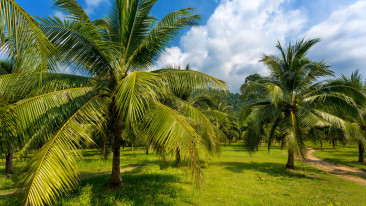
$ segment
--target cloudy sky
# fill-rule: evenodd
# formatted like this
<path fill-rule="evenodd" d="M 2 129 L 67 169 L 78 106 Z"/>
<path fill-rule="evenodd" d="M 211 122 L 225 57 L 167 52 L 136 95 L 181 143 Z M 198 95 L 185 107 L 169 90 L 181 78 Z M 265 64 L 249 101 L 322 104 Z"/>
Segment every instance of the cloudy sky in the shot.
<path fill-rule="evenodd" d="M 327 60 L 338 74 L 342 73 L 347 75 L 358 68 L 366 77 L 366 0 L 360 0 L 232 0 L 159 0 L 153 12 L 158 18 L 162 18 L 168 12 L 182 8 L 191 7 L 196 8 L 197 12 L 202 15 L 201 25 L 186 31 L 181 37 L 176 40 L 158 62 L 156 67 L 161 67 L 165 65 L 179 65 L 183 66 L 189 63 L 193 69 L 207 73 L 224 80 L 229 83 L 232 92 L 237 92 L 247 75 L 254 73 L 267 74 L 266 68 L 258 62 L 263 54 L 276 54 L 275 45 L 278 40 L 284 44 L 303 38 L 321 38 L 321 42 L 310 51 L 309 56 L 315 60 Z M 62 13 L 52 10 L 49 0 L 16 0 L 20 5 L 32 15 L 42 16 L 51 14 L 62 16 Z M 78 0 L 92 18 L 102 17 L 108 10 L 109 0 Z"/>

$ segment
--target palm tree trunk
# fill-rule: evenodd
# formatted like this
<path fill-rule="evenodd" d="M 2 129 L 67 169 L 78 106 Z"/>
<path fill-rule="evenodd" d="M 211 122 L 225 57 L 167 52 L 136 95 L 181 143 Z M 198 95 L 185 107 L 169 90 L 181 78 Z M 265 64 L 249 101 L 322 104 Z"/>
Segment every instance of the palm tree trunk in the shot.
<path fill-rule="evenodd" d="M 294 153 L 293 151 L 289 149 L 288 152 L 288 160 L 286 166 L 287 169 L 294 169 Z"/>
<path fill-rule="evenodd" d="M 149 149 L 151 149 L 151 144 L 149 144 L 146 149 L 146 154 L 149 154 Z"/>
<path fill-rule="evenodd" d="M 336 149 L 335 140 L 333 138 L 332 141 L 333 149 Z"/>
<path fill-rule="evenodd" d="M 133 148 L 133 143 L 131 143 L 131 151 L 135 150 Z"/>
<path fill-rule="evenodd" d="M 120 172 L 120 145 L 122 138 L 122 122 L 121 118 L 119 118 L 117 110 L 113 105 L 112 107 L 113 122 L 113 126 L 114 132 L 113 130 L 114 135 L 113 140 L 113 153 L 112 172 L 110 182 L 110 187 L 111 189 L 115 189 L 121 186 L 122 184 L 122 178 Z"/>
<path fill-rule="evenodd" d="M 5 172 L 8 174 L 14 174 L 13 160 L 14 156 L 14 149 L 12 143 L 10 143 L 9 150 L 7 154 L 6 155 L 6 161 Z"/>
<path fill-rule="evenodd" d="M 360 142 L 358 143 L 359 147 L 359 155 L 358 162 L 363 163 L 365 163 L 364 158 L 364 146 L 362 142 Z"/>
<path fill-rule="evenodd" d="M 323 145 L 322 144 L 322 140 L 320 140 L 320 144 L 321 148 Z"/>
<path fill-rule="evenodd" d="M 106 160 L 108 159 L 108 141 L 105 139 L 107 138 L 103 139 L 103 152 L 102 150 L 103 155 L 103 159 Z"/>
<path fill-rule="evenodd" d="M 180 153 L 180 149 L 178 146 L 176 149 L 176 164 L 179 168 L 180 167 L 182 162 Z"/>

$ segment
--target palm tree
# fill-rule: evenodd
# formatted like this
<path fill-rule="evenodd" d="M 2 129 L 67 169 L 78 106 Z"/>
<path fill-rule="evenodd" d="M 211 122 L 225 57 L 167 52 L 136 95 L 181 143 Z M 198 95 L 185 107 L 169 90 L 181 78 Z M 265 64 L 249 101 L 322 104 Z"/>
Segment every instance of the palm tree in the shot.
<path fill-rule="evenodd" d="M 356 100 L 355 100 L 358 105 L 358 114 L 354 116 L 347 114 L 344 115 L 344 119 L 346 119 L 354 124 L 359 128 L 361 135 L 362 136 L 356 136 L 355 140 L 358 144 L 358 149 L 359 153 L 358 162 L 363 163 L 365 163 L 364 156 L 364 147 L 366 139 L 366 109 L 364 105 Z M 343 86 L 351 87 L 357 90 L 362 92 L 365 96 L 366 94 L 365 86 L 364 84 L 358 70 L 354 71 L 349 78 L 344 75 L 337 79 L 332 82 L 334 84 L 345 85 Z"/>
<path fill-rule="evenodd" d="M 11 128 L 16 126 L 14 116 L 12 112 L 8 102 L 7 102 L 2 98 L 0 98 L 0 117 L 1 115 L 0 122 L 0 132 L 0 153 L 5 154 L 6 158 L 5 171 L 8 174 L 13 174 L 14 172 L 13 160 L 14 156 L 14 145 L 16 142 L 16 137 L 13 132 L 15 128 Z M 13 66 L 11 62 L 9 61 L 4 61 L 0 60 L 0 75 L 4 75 L 9 74 L 13 72 Z"/>
<path fill-rule="evenodd" d="M 262 84 L 255 82 L 249 82 L 244 91 L 244 96 L 250 95 L 256 92 L 260 88 L 265 88 L 266 98 L 248 105 L 244 108 L 241 115 L 242 121 L 245 121 L 248 126 L 245 135 L 246 144 L 252 153 L 262 139 L 267 139 L 269 149 L 273 140 L 277 139 L 286 144 L 288 151 L 288 157 L 286 168 L 294 169 L 294 156 L 306 157 L 305 139 L 309 129 L 318 126 L 328 126 L 333 125 L 346 131 L 348 135 L 353 135 L 356 130 L 354 126 L 338 116 L 334 115 L 333 111 L 337 111 L 347 112 L 351 114 L 356 114 L 357 110 L 354 101 L 350 100 L 350 96 L 364 102 L 366 98 L 354 88 L 338 85 L 328 85 L 318 81 L 318 77 L 323 77 L 333 74 L 326 63 L 313 61 L 305 57 L 308 51 L 320 40 L 316 39 L 304 40 L 304 39 L 293 45 L 289 44 L 287 49 L 283 49 L 279 42 L 276 46 L 281 55 L 280 57 L 272 55 L 264 55 L 261 60 L 267 67 L 271 74 L 271 78 Z"/>
<path fill-rule="evenodd" d="M 151 15 L 151 9 L 158 0 L 115 0 L 106 18 L 92 21 L 75 0 L 53 0 L 55 7 L 66 13 L 69 17 L 63 21 L 56 17 L 48 18 L 40 18 L 41 23 L 36 22 L 12 0 L 5 0 L 0 3 L 1 14 L 7 13 L 21 16 L 31 24 L 18 25 L 26 31 L 28 27 L 41 32 L 42 39 L 35 39 L 32 44 L 28 43 L 30 48 L 39 40 L 43 44 L 50 45 L 50 55 L 43 55 L 44 59 L 38 58 L 32 71 L 39 72 L 29 75 L 35 77 L 35 82 L 44 84 L 45 76 L 59 76 L 62 81 L 69 82 L 63 87 L 55 87 L 49 86 L 41 92 L 32 93 L 31 97 L 18 101 L 12 108 L 17 116 L 22 132 L 29 135 L 28 141 L 32 142 L 43 137 L 46 142 L 43 146 L 30 160 L 20 173 L 21 187 L 25 189 L 26 203 L 33 205 L 51 204 L 58 197 L 76 184 L 75 158 L 81 155 L 79 149 L 84 141 L 93 142 L 85 128 L 92 126 L 102 132 L 107 125 L 111 125 L 113 148 L 113 161 L 110 188 L 118 188 L 122 182 L 120 171 L 120 143 L 122 139 L 122 132 L 129 134 L 139 134 L 139 137 L 150 137 L 156 147 L 163 146 L 168 154 L 179 144 L 182 158 L 188 161 L 193 170 L 194 177 L 198 182 L 201 177 L 199 163 L 207 154 L 205 146 L 196 129 L 189 122 L 198 116 L 196 110 L 190 110 L 190 118 L 162 103 L 163 98 L 169 95 L 169 78 L 181 79 L 194 90 L 219 89 L 227 89 L 222 81 L 195 71 L 162 71 L 155 73 L 147 72 L 176 35 L 184 28 L 197 25 L 198 15 L 192 15 L 193 9 L 185 9 L 172 12 L 159 21 Z M 45 73 L 46 68 L 55 68 L 60 64 L 87 77 L 73 75 Z M 7 88 L 14 82 L 21 81 L 13 76 L 1 78 L 1 89 Z M 21 39 L 15 39 L 4 46 L 10 47 L 31 37 L 20 34 Z M 0 23 L 1 28 L 14 26 L 14 17 Z M 26 61 L 35 61 L 31 55 L 15 68 L 24 69 Z M 59 59 L 59 64 L 53 64 L 52 58 Z M 47 49 L 38 53 L 47 53 Z M 3 36 L 9 35 L 2 32 Z M 43 33 L 47 38 L 43 38 Z"/>
<path fill-rule="evenodd" d="M 15 122 L 16 122 L 15 117 L 15 116 L 12 111 L 10 106 L 5 100 L 1 98 L 0 101 L 0 152 L 1 154 L 5 154 L 6 159 L 5 168 L 5 173 L 10 174 L 14 174 L 13 157 L 14 159 L 14 147 L 17 143 L 17 137 L 15 132 L 17 128 Z"/>
<path fill-rule="evenodd" d="M 195 71 L 191 71 L 188 63 L 183 71 L 180 67 L 169 66 L 163 69 L 154 71 L 154 73 L 163 73 L 167 72 L 180 73 L 180 76 L 167 74 L 167 80 L 169 83 L 169 90 L 171 95 L 164 97 L 164 103 L 169 106 L 175 108 L 185 116 L 191 119 L 192 125 L 198 132 L 209 151 L 219 151 L 219 140 L 222 133 L 218 128 L 215 122 L 214 125 L 213 119 L 227 118 L 225 114 L 221 113 L 215 107 L 214 111 L 209 105 L 213 105 L 216 97 L 212 92 L 209 94 L 200 94 L 203 92 L 211 92 L 205 90 L 203 87 L 198 90 L 193 87 L 191 82 L 192 80 L 186 75 L 198 73 Z M 177 166 L 180 166 L 182 162 L 179 145 L 178 144 L 175 153 Z M 212 81 L 212 77 L 202 73 L 202 78 Z M 150 143 L 151 139 L 146 141 Z M 220 84 L 225 85 L 222 81 Z"/>

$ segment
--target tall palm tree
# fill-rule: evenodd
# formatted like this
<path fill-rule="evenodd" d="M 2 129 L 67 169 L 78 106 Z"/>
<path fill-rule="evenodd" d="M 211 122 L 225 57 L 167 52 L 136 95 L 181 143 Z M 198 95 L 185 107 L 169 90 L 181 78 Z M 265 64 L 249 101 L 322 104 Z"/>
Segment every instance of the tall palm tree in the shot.
<path fill-rule="evenodd" d="M 354 116 L 347 114 L 344 115 L 344 119 L 346 119 L 352 122 L 359 128 L 361 135 L 361 137 L 355 137 L 357 138 L 352 140 L 355 140 L 358 144 L 358 149 L 359 153 L 358 162 L 363 163 L 365 163 L 364 156 L 364 147 L 366 139 L 366 107 L 359 102 L 357 102 L 358 106 L 358 114 Z M 361 91 L 366 96 L 366 92 L 364 83 L 360 74 L 358 70 L 356 70 L 356 71 L 352 73 L 350 77 L 343 75 L 339 78 L 338 79 L 333 81 L 332 83 L 354 88 L 359 91 Z"/>
<path fill-rule="evenodd" d="M 333 74 L 326 63 L 309 60 L 306 56 L 308 50 L 314 46 L 320 39 L 303 40 L 293 45 L 289 44 L 285 50 L 279 42 L 276 46 L 281 55 L 280 57 L 272 55 L 264 55 L 261 60 L 267 67 L 271 74 L 271 78 L 263 83 L 251 82 L 247 85 L 244 92 L 244 96 L 249 95 L 256 92 L 258 88 L 265 88 L 266 96 L 265 100 L 260 100 L 248 105 L 243 109 L 241 117 L 248 125 L 245 135 L 246 144 L 252 153 L 262 139 L 268 139 L 268 147 L 270 148 L 272 141 L 276 138 L 287 145 L 288 153 L 288 157 L 286 168 L 294 169 L 294 159 L 295 155 L 305 158 L 306 156 L 305 139 L 309 129 L 316 126 L 333 125 L 346 131 L 349 136 L 357 132 L 355 126 L 334 114 L 333 111 L 340 111 L 352 114 L 357 114 L 356 104 L 350 97 L 365 102 L 365 97 L 354 88 L 341 85 L 327 85 L 318 80 L 319 77 L 323 77 Z M 264 138 L 268 134 L 268 138 Z"/>
<path fill-rule="evenodd" d="M 45 60 L 37 59 L 43 64 L 37 65 L 30 76 L 36 77 L 32 85 L 44 84 L 46 76 L 59 76 L 62 81 L 69 82 L 50 91 L 53 86 L 48 86 L 40 92 L 33 93 L 28 91 L 31 97 L 18 101 L 12 108 L 18 117 L 22 133 L 30 135 L 29 141 L 44 138 L 47 142 L 30 160 L 20 173 L 21 187 L 25 189 L 26 203 L 33 205 L 51 204 L 58 197 L 76 184 L 75 157 L 81 156 L 78 149 L 84 141 L 93 142 L 85 129 L 91 125 L 102 132 L 107 125 L 111 125 L 113 148 L 113 162 L 110 183 L 111 188 L 118 188 L 122 182 L 120 171 L 120 143 L 122 139 L 122 132 L 139 134 L 139 137 L 151 137 L 157 147 L 163 145 L 167 153 L 173 151 L 178 143 L 183 158 L 189 162 L 196 180 L 201 178 L 199 163 L 207 154 L 205 145 L 197 131 L 191 124 L 191 120 L 197 119 L 197 111 L 191 109 L 189 117 L 163 103 L 164 97 L 169 96 L 169 77 L 180 79 L 195 90 L 218 89 L 226 89 L 226 84 L 215 78 L 193 71 L 163 71 L 155 73 L 147 72 L 176 35 L 184 28 L 197 25 L 199 15 L 192 15 L 193 9 L 185 9 L 172 12 L 159 21 L 151 15 L 151 9 L 158 0 L 115 0 L 106 18 L 92 21 L 78 3 L 74 0 L 53 0 L 55 7 L 67 14 L 68 18 L 63 21 L 56 17 L 40 18 L 40 23 L 36 22 L 12 0 L 1 0 L 1 14 L 20 15 L 32 25 L 21 25 L 26 32 L 28 27 L 41 32 L 42 39 L 36 39 L 29 45 L 30 49 L 39 40 L 43 44 L 50 45 L 50 55 L 43 55 Z M 87 77 L 72 75 L 46 73 L 44 68 L 56 68 L 57 65 L 62 65 Z M 1 91 L 20 80 L 13 75 L 0 79 Z M 15 39 L 4 46 L 10 47 L 28 38 L 20 33 L 21 39 Z M 1 21 L 0 28 L 11 27 L 15 18 L 9 18 L 8 21 Z M 53 63 L 50 58 L 59 60 L 58 64 Z M 0 33 L 8 38 L 9 33 Z M 18 68 L 27 68 L 21 63 Z M 27 62 L 31 56 L 23 61 Z M 47 38 L 43 38 L 43 33 Z"/>

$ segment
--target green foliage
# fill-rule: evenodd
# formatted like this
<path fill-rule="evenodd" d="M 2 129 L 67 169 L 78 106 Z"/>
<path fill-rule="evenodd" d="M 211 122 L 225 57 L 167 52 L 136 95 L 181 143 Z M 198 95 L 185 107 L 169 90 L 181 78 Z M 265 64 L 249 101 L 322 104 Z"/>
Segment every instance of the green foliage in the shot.
<path fill-rule="evenodd" d="M 243 105 L 243 102 L 239 93 L 230 93 L 222 95 L 222 99 L 227 102 L 228 106 L 230 106 L 230 109 L 229 107 L 228 112 L 234 116 L 238 117 L 241 111 L 245 104 L 245 102 Z"/>
<path fill-rule="evenodd" d="M 288 167 L 293 169 L 292 159 L 294 154 L 303 158 L 306 156 L 305 140 L 310 129 L 316 127 L 332 126 L 344 130 L 346 138 L 359 137 L 360 132 L 354 125 L 342 118 L 342 113 L 347 113 L 350 115 L 357 115 L 357 103 L 364 104 L 366 99 L 357 89 L 340 84 L 319 82 L 319 78 L 334 74 L 324 62 L 316 62 L 306 58 L 307 51 L 319 41 L 318 39 L 311 39 L 298 41 L 295 45 L 288 44 L 287 49 L 283 49 L 280 43 L 276 45 L 281 55 L 280 57 L 264 55 L 261 61 L 267 66 L 271 73 L 270 78 L 249 82 L 244 88 L 243 94 L 244 98 L 251 97 L 251 95 L 258 96 L 257 91 L 264 91 L 265 97 L 258 98 L 255 102 L 246 106 L 241 113 L 241 119 L 248 127 L 245 134 L 246 145 L 252 153 L 260 142 L 264 140 L 268 142 L 268 147 L 275 140 L 287 145 L 289 152 L 289 158 Z"/>
<path fill-rule="evenodd" d="M 55 67 L 56 66 L 54 56 L 55 49 L 42 32 L 34 18 L 27 13 L 13 0 L 2 0 L 0 3 L 0 45 L 3 51 L 12 59 L 14 66 L 14 71 L 18 72 L 25 71 L 46 71 Z"/>

